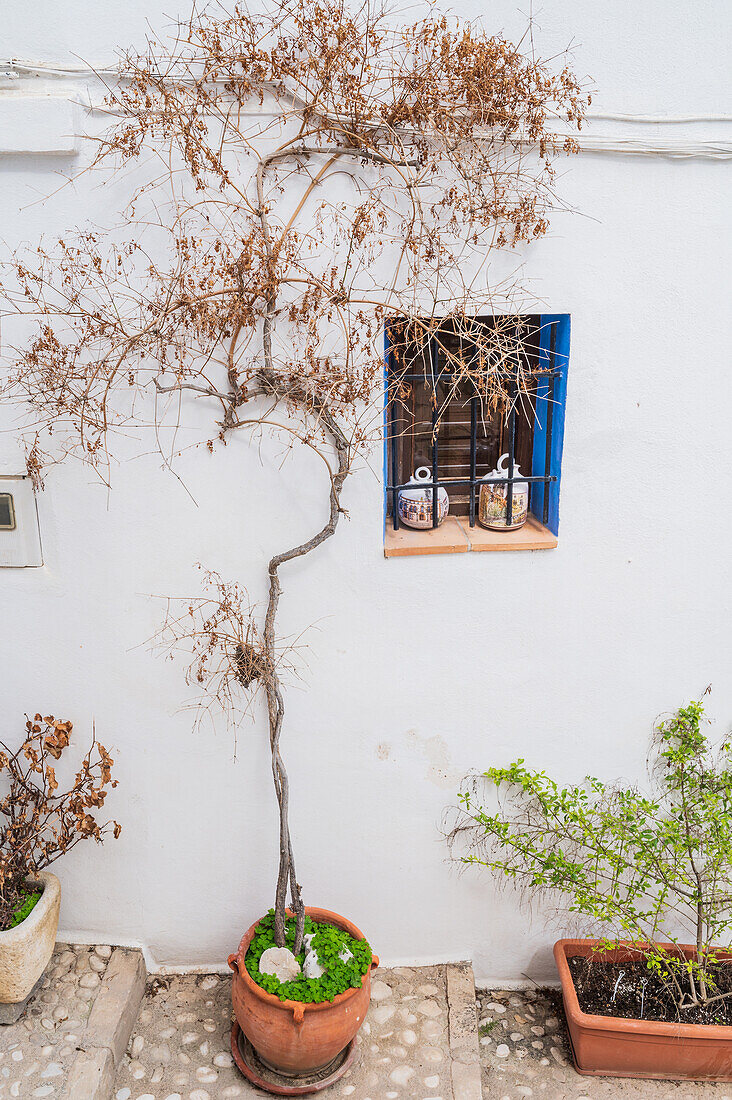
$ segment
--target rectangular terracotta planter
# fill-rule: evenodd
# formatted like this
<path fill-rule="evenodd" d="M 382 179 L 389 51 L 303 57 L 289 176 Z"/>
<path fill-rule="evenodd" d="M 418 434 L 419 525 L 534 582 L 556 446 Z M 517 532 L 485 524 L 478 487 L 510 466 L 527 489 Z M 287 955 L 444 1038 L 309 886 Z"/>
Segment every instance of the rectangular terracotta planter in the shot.
<path fill-rule="evenodd" d="M 573 956 L 587 957 L 595 953 L 600 941 L 588 939 L 563 939 L 554 944 L 554 954 L 562 985 L 563 998 L 576 1069 L 580 1074 L 606 1076 L 664 1079 L 732 1080 L 732 1026 L 704 1025 L 635 1020 L 616 1017 L 588 1014 L 581 1010 L 567 959 Z M 644 956 L 628 947 L 602 953 L 611 962 L 637 961 Z M 679 945 L 687 958 L 693 954 L 694 947 Z M 718 957 L 732 959 L 732 951 L 715 951 Z M 667 951 L 676 950 L 672 944 L 661 944 Z"/>

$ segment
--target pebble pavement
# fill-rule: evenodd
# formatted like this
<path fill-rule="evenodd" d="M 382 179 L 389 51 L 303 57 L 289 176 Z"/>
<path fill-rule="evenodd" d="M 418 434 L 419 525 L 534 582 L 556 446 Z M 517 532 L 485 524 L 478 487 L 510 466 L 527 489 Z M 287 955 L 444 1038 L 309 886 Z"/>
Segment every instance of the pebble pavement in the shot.
<path fill-rule="evenodd" d="M 670 1082 L 582 1076 L 572 1066 L 560 992 L 551 988 L 525 991 L 483 990 L 477 992 L 476 1004 L 479 1023 L 483 1100 L 523 1100 L 533 1097 L 537 1100 L 685 1100 L 732 1100 L 732 1084 Z"/>
<path fill-rule="evenodd" d="M 229 975 L 208 974 L 150 978 L 128 1049 L 120 1063 L 112 1095 L 115 1100 L 235 1100 L 264 1095 L 243 1079 L 230 1057 L 229 1038 L 231 1019 Z M 572 1066 L 558 989 L 531 989 L 523 991 L 483 990 L 476 994 L 483 1100 L 707 1100 L 732 1100 L 730 1084 L 656 1082 L 579 1076 Z M 359 1038 L 356 1059 L 346 1075 L 327 1094 L 357 1100 L 465 1100 L 453 1087 L 445 966 L 375 970 L 372 976 L 372 1003 Z M 111 955 L 111 947 L 76 947 L 58 944 L 40 988 L 19 1022 L 0 1028 L 0 1100 L 59 1100 Z"/>
<path fill-rule="evenodd" d="M 77 1053 L 77 1047 L 112 952 L 110 947 L 74 947 L 58 943 L 38 992 L 29 1003 L 25 1012 L 17 1023 L 0 1027 L 0 1100 L 30 1100 L 60 1097 L 68 1072 Z"/>
<path fill-rule="evenodd" d="M 231 1100 L 264 1095 L 244 1079 L 231 1059 L 229 1041 L 231 1022 L 230 978 L 213 974 L 204 976 L 188 975 L 149 979 L 145 1000 L 126 1054 L 119 1067 L 113 1097 L 117 1100 Z M 375 970 L 372 974 L 372 1004 L 360 1033 L 356 1060 L 345 1076 L 326 1095 L 355 1100 L 455 1100 L 451 1084 L 445 966 Z"/>

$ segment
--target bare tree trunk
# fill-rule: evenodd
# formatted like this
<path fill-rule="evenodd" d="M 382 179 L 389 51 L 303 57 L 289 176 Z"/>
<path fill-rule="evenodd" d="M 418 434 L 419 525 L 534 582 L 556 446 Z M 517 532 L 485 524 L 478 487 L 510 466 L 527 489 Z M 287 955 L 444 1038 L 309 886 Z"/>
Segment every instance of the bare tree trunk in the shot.
<path fill-rule="evenodd" d="M 331 480 L 330 497 L 330 517 L 324 527 L 308 541 L 273 557 L 268 565 L 269 593 L 263 639 L 267 664 L 266 689 L 268 705 L 273 776 L 280 817 L 279 840 L 280 852 L 275 904 L 275 942 L 282 947 L 285 942 L 286 902 L 289 883 L 292 910 L 297 918 L 295 942 L 293 948 L 295 955 L 301 950 L 304 928 L 305 914 L 300 885 L 297 881 L 293 849 L 289 827 L 289 779 L 280 751 L 280 738 L 284 714 L 284 701 L 279 678 L 276 669 L 276 617 L 282 590 L 278 572 L 280 566 L 286 562 L 309 553 L 334 534 L 341 513 L 340 496 L 345 479 L 349 472 L 349 450 L 348 441 L 326 405 L 316 400 L 313 410 L 333 442 L 338 458 L 338 470 Z M 276 378 L 270 370 L 265 369 L 260 374 L 260 380 L 265 387 L 273 388 L 276 384 Z"/>
<path fill-rule="evenodd" d="M 274 368 L 271 339 L 276 297 L 274 289 L 265 302 L 262 339 L 264 367 L 259 373 L 259 380 L 263 388 L 274 395 L 286 397 L 301 405 L 304 412 L 315 415 L 334 445 L 338 459 L 338 471 L 331 477 L 330 500 L 330 518 L 324 527 L 308 541 L 271 559 L 268 566 L 269 592 L 263 639 L 267 669 L 265 680 L 268 706 L 273 777 L 279 810 L 279 866 L 275 902 L 275 941 L 279 947 L 285 945 L 286 902 L 289 883 L 292 910 L 296 917 L 295 955 L 301 950 L 305 915 L 300 886 L 296 877 L 293 848 L 289 828 L 289 778 L 280 753 L 279 743 L 284 715 L 284 702 L 279 678 L 276 669 L 276 641 L 275 622 L 281 591 L 278 570 L 285 562 L 307 554 L 334 534 L 340 514 L 340 494 L 349 470 L 349 449 L 348 442 L 327 404 L 317 397 L 301 393 L 282 393 L 280 380 Z M 264 193 L 264 171 L 272 157 L 261 159 L 257 171 L 257 186 L 258 214 L 271 273 L 272 287 L 276 286 L 276 249 L 272 244 Z"/>

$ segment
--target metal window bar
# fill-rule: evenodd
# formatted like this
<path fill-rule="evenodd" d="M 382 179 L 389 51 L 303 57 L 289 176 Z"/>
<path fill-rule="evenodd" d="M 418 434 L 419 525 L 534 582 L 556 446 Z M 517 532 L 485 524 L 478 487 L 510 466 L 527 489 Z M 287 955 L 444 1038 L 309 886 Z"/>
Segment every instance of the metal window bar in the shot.
<path fill-rule="evenodd" d="M 517 396 L 518 386 L 517 380 L 520 367 L 519 359 L 517 354 L 515 381 L 509 377 L 508 384 L 509 416 L 508 429 L 508 453 L 509 459 L 508 470 L 509 480 L 507 485 L 506 502 L 506 527 L 511 528 L 513 521 L 513 482 L 515 470 L 515 404 Z M 519 324 L 516 328 L 516 346 L 519 347 Z"/>
<path fill-rule="evenodd" d="M 433 379 L 432 432 L 432 527 L 437 529 L 439 522 L 438 499 L 439 495 L 438 476 L 438 436 L 439 432 L 437 398 L 437 384 L 439 377 L 439 348 L 436 340 L 431 340 Z"/>
<path fill-rule="evenodd" d="M 391 439 L 391 482 L 397 482 L 397 434 L 396 427 L 397 421 L 396 396 L 395 392 L 388 394 L 391 387 L 390 378 L 392 363 L 392 357 L 390 352 L 387 364 L 387 396 L 389 400 L 389 416 Z M 394 530 L 398 529 L 398 485 L 392 489 L 392 512 L 394 519 Z"/>
<path fill-rule="evenodd" d="M 471 420 L 470 425 L 470 478 L 469 501 L 469 521 L 471 528 L 475 526 L 476 518 L 476 479 L 477 457 L 477 426 L 478 404 L 478 396 L 475 392 L 470 399 Z"/>
<path fill-rule="evenodd" d="M 433 400 L 431 458 L 432 478 L 430 482 L 421 481 L 420 488 L 432 491 L 432 527 L 437 528 L 439 515 L 438 507 L 439 489 L 468 487 L 469 493 L 469 523 L 474 528 L 476 520 L 476 497 L 482 485 L 503 484 L 507 485 L 507 500 L 506 517 L 507 527 L 511 527 L 513 516 L 513 485 L 516 479 L 530 484 L 544 484 L 543 505 L 543 524 L 547 525 L 549 509 L 549 485 L 559 479 L 551 472 L 554 384 L 558 371 L 555 365 L 555 322 L 550 327 L 549 370 L 542 372 L 541 378 L 547 380 L 547 408 L 545 474 L 515 477 L 515 403 L 518 389 L 516 372 L 508 372 L 504 375 L 509 381 L 511 403 L 508 426 L 509 464 L 507 477 L 477 477 L 478 394 L 470 397 L 470 478 L 439 480 L 439 419 L 436 392 Z M 391 368 L 392 361 L 390 356 L 387 366 L 387 395 L 389 406 L 391 477 L 385 491 L 391 495 L 393 529 L 398 530 L 400 525 L 398 503 L 400 490 L 414 488 L 412 484 L 399 482 L 397 470 L 397 424 L 396 395 L 392 390 Z M 438 380 L 448 380 L 454 375 L 449 370 L 441 377 L 439 371 L 439 348 L 436 340 L 431 340 L 430 354 L 435 390 Z M 425 382 L 425 373 L 398 373 L 399 381 L 417 380 Z"/>

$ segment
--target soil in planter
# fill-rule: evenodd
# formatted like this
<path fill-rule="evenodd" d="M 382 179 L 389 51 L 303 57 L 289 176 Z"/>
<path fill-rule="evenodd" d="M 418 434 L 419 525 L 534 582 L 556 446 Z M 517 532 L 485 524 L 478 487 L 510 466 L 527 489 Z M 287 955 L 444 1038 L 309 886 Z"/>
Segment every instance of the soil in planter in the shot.
<path fill-rule="evenodd" d="M 266 949 L 275 946 L 274 931 L 274 909 L 270 911 L 257 926 L 245 958 L 246 969 L 255 983 L 281 1000 L 291 1000 L 309 1003 L 332 1002 L 334 997 L 350 988 L 360 988 L 365 974 L 371 966 L 372 952 L 367 941 L 354 939 L 346 932 L 330 924 L 316 922 L 305 916 L 305 935 L 313 934 L 312 945 L 322 966 L 327 970 L 320 979 L 309 979 L 303 975 L 296 980 L 282 983 L 273 975 L 263 975 L 259 970 L 259 960 Z M 296 930 L 295 918 L 289 918 L 286 923 L 286 946 L 293 949 Z M 297 958 L 302 967 L 307 951 L 305 946 Z"/>
<path fill-rule="evenodd" d="M 694 1024 L 732 1025 L 732 998 L 715 1002 L 707 1007 L 691 1007 L 678 1009 L 670 981 L 664 981 L 646 967 L 644 961 L 611 963 L 598 957 L 570 956 L 568 962 L 581 1009 L 589 1014 L 665 1022 L 680 1022 Z M 709 967 L 717 988 L 714 992 L 719 994 L 732 993 L 732 963 L 720 963 Z M 688 982 L 679 974 L 679 979 L 685 992 L 689 991 Z"/>
<path fill-rule="evenodd" d="M 20 894 L 19 901 L 14 909 L 10 921 L 0 931 L 6 931 L 19 925 L 31 912 L 41 897 L 41 891 L 30 891 L 23 889 Z"/>

